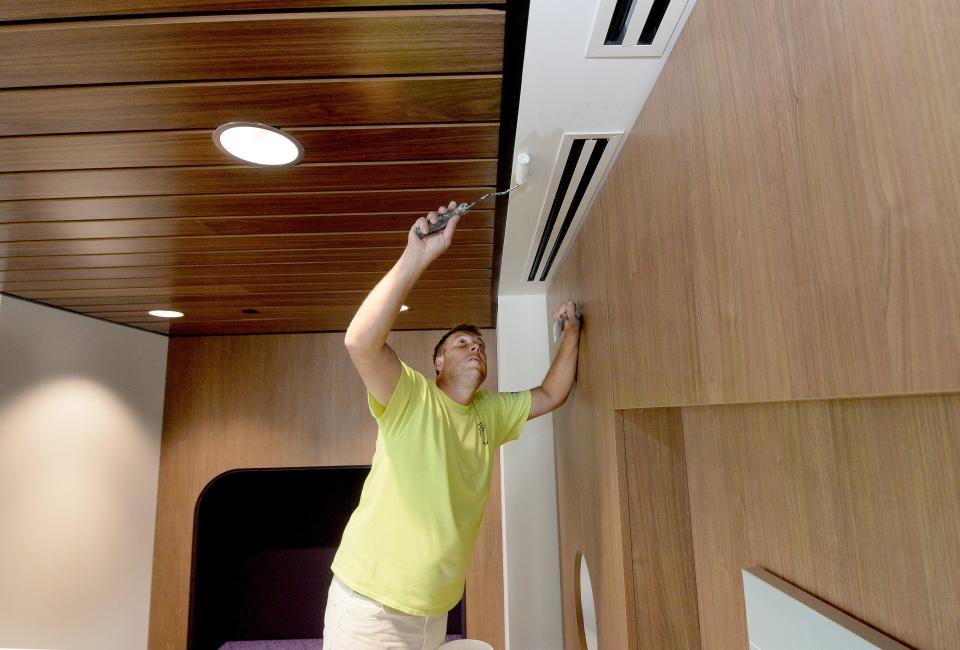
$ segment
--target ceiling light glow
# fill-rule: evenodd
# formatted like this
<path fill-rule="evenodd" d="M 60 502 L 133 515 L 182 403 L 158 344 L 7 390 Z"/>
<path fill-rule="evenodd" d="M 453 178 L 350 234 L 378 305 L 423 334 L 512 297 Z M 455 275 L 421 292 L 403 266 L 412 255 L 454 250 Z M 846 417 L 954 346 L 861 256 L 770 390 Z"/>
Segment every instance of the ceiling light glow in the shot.
<path fill-rule="evenodd" d="M 402 305 L 400 309 L 400 312 L 408 311 L 410 308 L 406 305 Z"/>
<path fill-rule="evenodd" d="M 185 316 L 182 312 L 170 310 L 152 310 L 148 312 L 148 314 L 155 317 L 164 318 L 179 318 Z"/>
<path fill-rule="evenodd" d="M 214 133 L 213 139 L 217 147 L 224 152 L 243 161 L 266 166 L 277 166 L 297 164 L 303 157 L 305 151 L 299 142 L 281 130 L 266 125 L 254 123 L 232 122 L 220 126 Z"/>

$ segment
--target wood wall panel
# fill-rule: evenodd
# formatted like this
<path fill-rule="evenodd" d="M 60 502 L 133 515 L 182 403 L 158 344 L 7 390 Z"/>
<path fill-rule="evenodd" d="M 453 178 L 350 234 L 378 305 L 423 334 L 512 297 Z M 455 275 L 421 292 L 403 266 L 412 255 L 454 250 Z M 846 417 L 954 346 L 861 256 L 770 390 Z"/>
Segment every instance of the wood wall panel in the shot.
<path fill-rule="evenodd" d="M 634 587 L 637 648 L 641 650 L 700 650 L 701 644 L 698 616 L 697 594 L 683 425 L 680 409 L 646 409 L 617 412 L 617 425 L 624 442 L 626 476 L 632 556 L 631 571 Z"/>
<path fill-rule="evenodd" d="M 239 11 L 287 9 L 325 9 L 378 6 L 402 6 L 410 4 L 410 0 L 218 0 L 206 2 L 187 0 L 6 0 L 0 7 L 0 21 L 29 20 L 44 20 L 82 16 L 97 16 L 169 13 Z M 476 4 L 475 0 L 430 0 L 430 5 L 451 5 Z M 485 5 L 504 5 L 506 0 L 485 0 Z"/>
<path fill-rule="evenodd" d="M 613 409 L 613 384 L 610 372 L 611 351 L 609 339 L 613 325 L 608 318 L 606 271 L 600 232 L 606 227 L 600 204 L 594 206 L 583 232 L 589 234 L 578 239 L 549 289 L 547 303 L 552 306 L 567 298 L 577 301 L 583 315 L 576 386 L 566 405 L 554 414 L 554 426 L 564 645 L 565 650 L 582 650 L 576 605 L 576 558 L 579 551 L 586 558 L 595 598 L 599 648 L 633 648 L 636 644 L 633 585 L 629 571 L 631 544 L 626 498 L 625 452 Z"/>
<path fill-rule="evenodd" d="M 960 396 L 954 395 L 683 408 L 683 416 L 703 646 L 705 650 L 747 647 L 740 568 L 758 565 L 908 645 L 926 650 L 946 650 L 960 647 L 960 435 Z"/>
<path fill-rule="evenodd" d="M 230 121 L 255 121 L 283 127 L 393 123 L 403 124 L 490 121 L 499 120 L 501 75 L 475 75 L 468 76 L 405 77 L 309 80 L 154 84 L 0 91 L 0 136 L 164 129 L 211 129 Z M 457 101 L 449 101 L 451 87 L 456 87 Z"/>
<path fill-rule="evenodd" d="M 377 428 L 367 409 L 364 389 L 343 347 L 342 333 L 238 337 L 186 337 L 170 341 L 158 503 L 149 646 L 151 650 L 182 650 L 186 640 L 194 505 L 200 492 L 211 479 L 230 469 L 253 467 L 290 467 L 370 464 Z M 467 618 L 472 636 L 503 647 L 502 562 L 500 553 L 499 480 L 495 478 L 468 580 L 470 584 Z M 414 367 L 432 376 L 431 352 L 442 331 L 397 332 L 390 338 L 399 355 Z M 491 354 L 487 386 L 496 386 L 495 354 Z M 495 350 L 495 332 L 487 332 L 488 347 Z"/>
<path fill-rule="evenodd" d="M 634 354 L 614 356 L 616 403 L 620 408 L 948 391 L 960 388 L 960 225 L 955 213 L 960 197 L 960 84 L 955 83 L 960 61 L 960 13 L 946 0 L 906 5 L 895 0 L 856 0 L 840 3 L 762 0 L 736 4 L 704 0 L 697 4 L 603 190 L 605 208 L 626 216 L 617 229 L 607 230 L 606 250 L 617 281 L 610 284 L 613 349 L 634 349 Z"/>
<path fill-rule="evenodd" d="M 503 64 L 504 12 L 486 9 L 458 8 L 434 10 L 351 11 L 245 15 L 210 15 L 112 20 L 108 23 L 89 21 L 34 25 L 0 26 L 0 88 L 12 88 L 149 82 L 349 76 L 466 73 L 499 73 Z"/>
<path fill-rule="evenodd" d="M 216 165 L 235 161 L 212 146 L 211 130 L 183 131 L 79 134 L 0 138 L 0 172 L 16 172 L 54 170 Z M 285 129 L 305 147 L 303 163 L 414 160 L 496 158 L 498 149 L 499 126 L 495 123 L 412 125 L 389 127 L 326 127 Z"/>

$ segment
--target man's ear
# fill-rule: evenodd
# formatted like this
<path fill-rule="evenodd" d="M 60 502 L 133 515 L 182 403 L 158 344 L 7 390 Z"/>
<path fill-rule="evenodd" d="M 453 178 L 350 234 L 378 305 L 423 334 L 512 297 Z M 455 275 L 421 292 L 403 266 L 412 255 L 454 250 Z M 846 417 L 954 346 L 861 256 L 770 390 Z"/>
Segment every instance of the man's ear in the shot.
<path fill-rule="evenodd" d="M 434 359 L 436 373 L 439 374 L 442 370 L 444 357 L 441 354 Z"/>

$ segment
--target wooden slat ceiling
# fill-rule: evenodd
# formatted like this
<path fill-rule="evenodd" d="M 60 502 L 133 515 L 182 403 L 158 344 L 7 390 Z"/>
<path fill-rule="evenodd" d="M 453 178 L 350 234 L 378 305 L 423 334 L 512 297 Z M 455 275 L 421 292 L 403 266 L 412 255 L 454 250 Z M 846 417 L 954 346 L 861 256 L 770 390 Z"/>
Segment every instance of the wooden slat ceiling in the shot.
<path fill-rule="evenodd" d="M 412 220 L 449 200 L 470 200 L 493 189 L 497 179 L 505 21 L 505 1 L 430 0 L 429 6 L 398 0 L 243 0 L 207 2 L 180 0 L 7 0 L 0 4 L 0 292 L 154 332 L 184 335 L 344 330 L 363 297 L 401 253 Z M 485 201 L 463 220 L 455 245 L 422 276 L 397 324 L 402 329 L 446 328 L 460 322 L 493 325 L 494 201 Z M 270 169 L 243 165 L 219 152 L 212 143 L 213 130 L 227 121 L 262 122 L 288 131 L 305 146 L 305 159 L 294 168 Z M 184 319 L 169 322 L 146 315 L 151 308 L 185 311 Z"/>

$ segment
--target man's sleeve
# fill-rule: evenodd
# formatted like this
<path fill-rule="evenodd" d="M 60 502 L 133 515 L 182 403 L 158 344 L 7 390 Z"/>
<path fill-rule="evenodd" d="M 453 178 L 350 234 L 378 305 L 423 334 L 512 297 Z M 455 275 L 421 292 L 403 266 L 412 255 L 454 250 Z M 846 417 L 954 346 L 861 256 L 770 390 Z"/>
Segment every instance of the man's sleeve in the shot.
<path fill-rule="evenodd" d="M 368 390 L 367 396 L 369 409 L 372 415 L 378 422 L 381 432 L 388 433 L 395 428 L 396 424 L 402 421 L 404 414 L 410 406 L 411 398 L 415 391 L 419 374 L 401 361 L 401 374 L 394 392 L 386 405 L 381 405 Z"/>
<path fill-rule="evenodd" d="M 530 391 L 496 393 L 498 416 L 498 425 L 496 430 L 497 446 L 519 438 L 528 417 L 532 404 L 532 396 Z"/>

